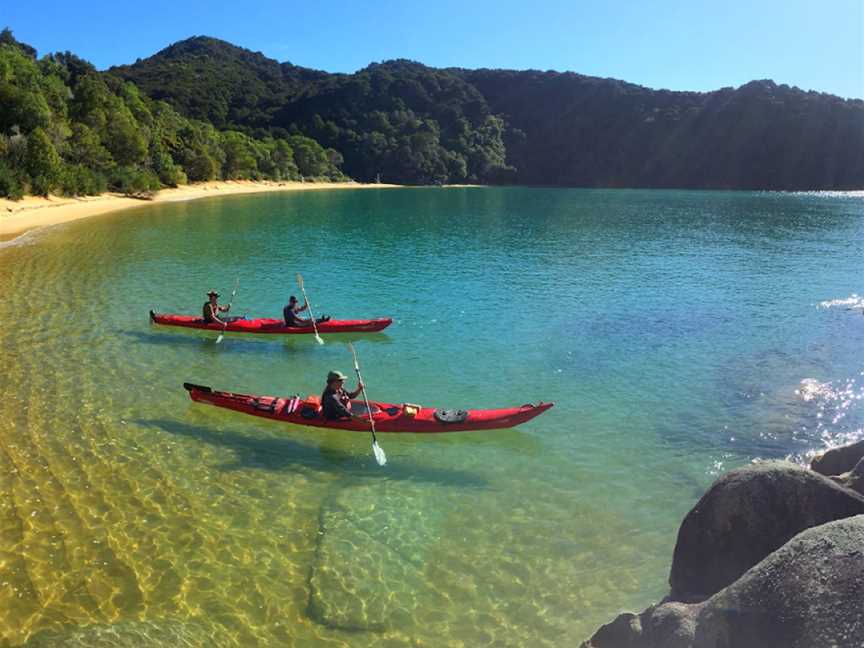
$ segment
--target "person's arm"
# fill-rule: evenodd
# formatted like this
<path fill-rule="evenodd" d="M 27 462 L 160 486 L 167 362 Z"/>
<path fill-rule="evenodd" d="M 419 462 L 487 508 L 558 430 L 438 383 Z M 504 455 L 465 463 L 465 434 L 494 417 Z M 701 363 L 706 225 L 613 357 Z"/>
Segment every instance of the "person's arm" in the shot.
<path fill-rule="evenodd" d="M 230 309 L 231 305 L 230 304 L 226 306 L 218 306 L 218 310 L 221 312 L 226 312 L 230 311 Z"/>
<path fill-rule="evenodd" d="M 296 310 L 297 313 L 304 311 L 308 309 L 308 301 L 304 301 L 304 305 Z"/>
<path fill-rule="evenodd" d="M 218 316 L 218 310 L 220 309 L 214 308 L 213 304 L 208 304 L 211 314 L 211 321 L 221 324 L 225 324 Z"/>
<path fill-rule="evenodd" d="M 349 398 L 353 399 L 363 391 L 363 386 L 362 382 L 358 382 L 358 385 L 356 389 L 352 392 L 348 392 L 348 394 Z"/>

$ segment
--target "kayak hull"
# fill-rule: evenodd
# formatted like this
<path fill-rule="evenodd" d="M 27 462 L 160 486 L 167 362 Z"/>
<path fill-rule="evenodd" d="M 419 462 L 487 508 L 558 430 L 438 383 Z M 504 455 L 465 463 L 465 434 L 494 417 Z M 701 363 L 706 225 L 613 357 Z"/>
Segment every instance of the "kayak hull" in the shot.
<path fill-rule="evenodd" d="M 281 319 L 270 318 L 244 319 L 231 322 L 224 326 L 218 323 L 206 323 L 200 318 L 188 315 L 162 314 L 150 311 L 151 322 L 158 325 L 216 331 L 220 332 L 258 334 L 279 335 L 314 334 L 315 330 L 311 327 L 287 327 Z M 392 318 L 378 318 L 376 319 L 337 320 L 331 320 L 317 324 L 318 334 L 326 334 L 369 332 L 377 332 L 382 330 L 392 323 Z"/>
<path fill-rule="evenodd" d="M 435 416 L 436 408 L 392 404 L 370 401 L 376 432 L 427 433 L 459 432 L 508 428 L 527 422 L 551 408 L 554 403 L 527 404 L 519 407 L 479 410 L 468 410 L 464 419 L 445 423 Z M 363 419 L 327 420 L 322 417 L 319 410 L 296 397 L 259 396 L 213 390 L 209 387 L 183 383 L 193 401 L 269 419 L 299 425 L 331 429 L 361 432 L 369 432 L 368 414 Z"/>

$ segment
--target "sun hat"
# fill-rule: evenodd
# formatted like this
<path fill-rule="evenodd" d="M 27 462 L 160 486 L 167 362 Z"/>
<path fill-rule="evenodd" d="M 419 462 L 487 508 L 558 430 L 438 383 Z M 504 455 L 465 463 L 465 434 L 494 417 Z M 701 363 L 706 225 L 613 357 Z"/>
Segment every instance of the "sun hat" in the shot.
<path fill-rule="evenodd" d="M 335 380 L 344 380 L 348 377 L 340 371 L 330 371 L 327 376 L 327 383 L 331 382 Z"/>
<path fill-rule="evenodd" d="M 219 297 L 219 293 L 218 292 L 214 290 L 211 290 L 205 294 L 209 295 L 207 296 L 214 295 L 218 297 Z"/>

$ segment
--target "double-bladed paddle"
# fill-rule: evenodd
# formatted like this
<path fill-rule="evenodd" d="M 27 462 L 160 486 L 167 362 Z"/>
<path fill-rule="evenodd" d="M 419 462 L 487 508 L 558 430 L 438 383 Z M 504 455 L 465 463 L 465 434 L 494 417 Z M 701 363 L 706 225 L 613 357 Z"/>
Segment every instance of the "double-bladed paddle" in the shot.
<path fill-rule="evenodd" d="M 374 418 L 369 403 L 365 388 L 360 371 L 359 364 L 356 351 L 352 343 L 347 343 L 353 357 L 354 366 L 361 389 L 369 418 L 370 427 L 372 435 L 372 447 L 374 456 L 377 462 L 381 466 L 386 465 L 386 456 L 382 448 L 378 445 L 375 430 Z"/>
<path fill-rule="evenodd" d="M 230 308 L 233 303 L 234 298 L 236 294 L 237 289 L 239 285 L 239 277 L 236 278 L 234 288 L 231 294 L 231 299 L 229 302 L 228 308 L 225 312 L 230 312 Z M 227 317 L 223 323 L 223 328 L 216 340 L 216 344 L 220 344 L 223 339 L 228 324 Z"/>
<path fill-rule="evenodd" d="M 312 309 L 305 291 L 303 279 L 301 274 L 297 272 L 296 277 L 297 283 L 304 297 L 305 302 L 307 306 L 312 324 L 315 334 L 315 338 L 318 344 L 322 345 L 325 343 L 318 333 L 317 326 Z"/>

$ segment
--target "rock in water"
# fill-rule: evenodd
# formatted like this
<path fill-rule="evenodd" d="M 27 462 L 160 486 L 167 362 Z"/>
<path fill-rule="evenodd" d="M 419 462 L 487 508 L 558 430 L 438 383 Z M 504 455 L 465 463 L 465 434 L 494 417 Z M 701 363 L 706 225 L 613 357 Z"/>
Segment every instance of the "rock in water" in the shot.
<path fill-rule="evenodd" d="M 695 604 L 667 603 L 649 608 L 640 615 L 624 614 L 598 630 L 590 640 L 582 644 L 583 648 L 795 648 L 861 648 L 864 632 L 864 515 L 858 515 L 805 530 L 746 573 L 734 583 L 704 602 Z"/>
<path fill-rule="evenodd" d="M 864 459 L 862 459 L 849 472 L 831 478 L 836 482 L 847 488 L 851 489 L 860 494 L 864 495 Z"/>
<path fill-rule="evenodd" d="M 424 577 L 429 550 L 437 541 L 448 511 L 449 499 L 437 492 L 433 500 L 429 489 L 416 484 L 385 482 L 373 484 L 349 485 L 341 490 L 322 506 L 316 559 L 311 571 L 309 613 L 313 620 L 329 627 L 350 630 L 382 630 L 411 624 L 411 618 L 419 604 L 417 597 L 432 596 Z"/>
<path fill-rule="evenodd" d="M 143 621 L 129 620 L 108 624 L 102 624 L 56 630 L 45 630 L 31 637 L 22 648 L 197 648 L 208 645 L 215 645 L 216 639 L 195 623 L 173 619 Z"/>
<path fill-rule="evenodd" d="M 670 577 L 671 600 L 689 602 L 703 600 L 732 583 L 746 571 L 803 530 L 832 521 L 864 513 L 864 497 L 840 486 L 826 477 L 790 463 L 770 462 L 755 465 L 729 472 L 715 482 L 685 518 L 679 530 Z"/>
<path fill-rule="evenodd" d="M 709 600 L 697 618 L 694 646 L 750 648 L 811 648 L 819 646 L 842 648 L 859 647 L 864 641 L 864 516 L 859 515 L 804 531 L 743 576 L 735 583 Z"/>
<path fill-rule="evenodd" d="M 856 464 L 864 457 L 864 441 L 850 444 L 830 449 L 815 457 L 811 462 L 811 469 L 821 474 L 828 476 L 840 475 L 853 469 Z"/>

